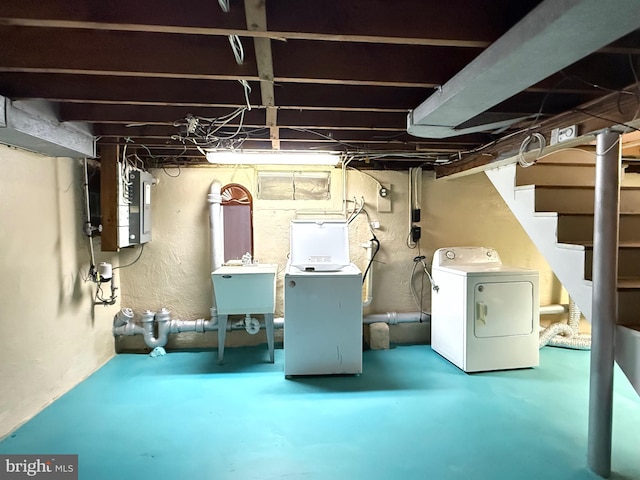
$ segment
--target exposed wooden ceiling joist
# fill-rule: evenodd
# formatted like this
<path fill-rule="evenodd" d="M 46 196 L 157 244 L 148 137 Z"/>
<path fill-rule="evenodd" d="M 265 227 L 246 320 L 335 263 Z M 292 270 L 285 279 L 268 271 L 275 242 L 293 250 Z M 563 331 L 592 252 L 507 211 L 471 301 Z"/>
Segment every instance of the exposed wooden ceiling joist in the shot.
<path fill-rule="evenodd" d="M 590 143 L 597 131 L 614 126 L 623 130 L 630 131 L 638 128 L 638 110 L 640 106 L 640 82 L 626 88 L 630 94 L 622 95 L 618 92 L 611 93 L 604 97 L 580 106 L 564 113 L 543 121 L 536 130 L 543 132 L 548 146 L 551 146 L 551 131 L 556 128 L 560 128 L 570 125 L 577 125 L 578 135 L 586 137 L 582 143 Z M 481 168 L 509 157 L 515 157 L 524 139 L 531 133 L 527 129 L 502 141 L 497 141 L 468 156 L 462 161 L 453 164 L 437 166 L 435 170 L 438 177 L 449 176 L 468 170 Z M 563 148 L 561 143 L 555 148 Z M 633 91 L 639 92 L 633 95 Z"/>
<path fill-rule="evenodd" d="M 408 136 L 406 114 L 454 76 L 540 4 L 542 0 L 451 0 L 444 2 L 405 0 L 397 5 L 384 0 L 230 0 L 230 12 L 223 12 L 216 0 L 193 0 L 187 4 L 149 0 L 96 2 L 92 0 L 23 0 L 0 3 L 0 93 L 14 99 L 45 99 L 56 103 L 62 120 L 88 122 L 103 144 L 122 143 L 126 137 L 170 154 L 173 163 L 186 145 L 184 158 L 199 163 L 203 156 L 179 134 L 189 114 L 205 120 L 224 116 L 248 104 L 240 80 L 247 81 L 252 89 L 247 98 L 252 110 L 245 112 L 241 129 L 238 116 L 221 131 L 237 131 L 244 140 L 243 148 L 273 149 L 334 149 L 359 153 L 352 166 L 405 167 L 442 156 L 463 159 L 480 146 L 514 133 L 514 129 L 491 129 L 485 127 L 497 119 L 527 117 L 526 125 L 548 125 L 547 120 L 634 82 L 639 73 L 640 31 L 633 32 L 467 121 L 485 132 L 439 141 Z M 227 36 L 239 35 L 244 51 L 244 62 L 237 64 Z"/>

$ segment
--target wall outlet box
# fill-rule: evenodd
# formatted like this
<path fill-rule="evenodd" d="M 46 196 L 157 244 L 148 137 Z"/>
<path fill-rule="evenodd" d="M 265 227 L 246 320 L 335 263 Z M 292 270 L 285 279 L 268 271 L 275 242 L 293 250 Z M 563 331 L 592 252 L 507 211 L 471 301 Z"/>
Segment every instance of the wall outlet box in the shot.
<path fill-rule="evenodd" d="M 383 196 L 379 194 L 377 196 L 377 211 L 379 212 L 386 213 L 391 212 L 392 208 L 391 199 L 391 193 L 392 195 L 391 184 L 381 183 L 381 188 L 385 190 L 385 195 Z"/>
<path fill-rule="evenodd" d="M 419 226 L 415 226 L 415 225 L 411 227 L 411 239 L 413 243 L 415 243 L 419 241 L 421 237 L 421 227 Z"/>
<path fill-rule="evenodd" d="M 551 138 L 550 145 L 553 145 L 564 142 L 571 139 L 577 138 L 578 134 L 578 129 L 577 125 L 573 125 L 565 127 L 553 129 L 551 133 Z"/>

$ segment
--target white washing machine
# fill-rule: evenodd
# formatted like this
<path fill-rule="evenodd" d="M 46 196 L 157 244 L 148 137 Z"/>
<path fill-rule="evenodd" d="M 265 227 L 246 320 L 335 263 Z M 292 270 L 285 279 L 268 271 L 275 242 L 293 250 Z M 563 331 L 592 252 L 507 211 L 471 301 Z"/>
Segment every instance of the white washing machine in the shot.
<path fill-rule="evenodd" d="M 473 372 L 533 367 L 539 364 L 538 338 L 539 334 L 539 275 L 537 271 L 505 266 L 494 249 L 481 247 L 452 247 L 438 249 L 433 256 L 432 270 L 433 284 L 431 307 L 432 349 L 466 372 Z"/>
<path fill-rule="evenodd" d="M 284 376 L 343 374 L 360 374 L 362 370 L 362 273 L 353 263 L 337 271 L 305 271 L 288 264 L 285 271 L 284 282 Z"/>

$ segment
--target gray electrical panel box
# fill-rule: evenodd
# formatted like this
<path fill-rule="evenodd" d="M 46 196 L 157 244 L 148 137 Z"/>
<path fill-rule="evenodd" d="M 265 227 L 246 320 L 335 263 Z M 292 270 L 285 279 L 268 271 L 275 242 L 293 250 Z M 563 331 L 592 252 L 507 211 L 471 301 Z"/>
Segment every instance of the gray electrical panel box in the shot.
<path fill-rule="evenodd" d="M 151 241 L 151 187 L 153 183 L 153 176 L 146 172 L 138 170 L 131 170 L 129 173 L 130 192 L 131 192 L 129 208 L 129 244 L 141 244 Z"/>

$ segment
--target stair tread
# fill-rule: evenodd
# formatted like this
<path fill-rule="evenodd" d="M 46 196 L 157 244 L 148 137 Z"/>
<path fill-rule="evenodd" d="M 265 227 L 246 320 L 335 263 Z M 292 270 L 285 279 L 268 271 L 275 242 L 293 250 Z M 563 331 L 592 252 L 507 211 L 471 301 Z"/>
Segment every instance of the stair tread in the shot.
<path fill-rule="evenodd" d="M 587 190 L 595 190 L 595 186 L 575 185 L 533 185 L 537 189 L 549 189 L 558 190 L 562 189 L 573 190 L 580 190 L 578 189 Z M 620 188 L 622 190 L 640 190 L 640 186 L 628 185 L 621 185 Z M 520 188 L 519 186 L 515 188 Z"/>
<path fill-rule="evenodd" d="M 588 161 L 564 162 L 539 160 L 535 164 L 535 166 L 539 166 L 562 167 L 573 167 L 577 166 L 586 167 L 595 167 L 595 161 L 590 162 Z"/>
<path fill-rule="evenodd" d="M 627 290 L 625 289 L 640 289 L 640 278 L 634 277 L 620 277 L 617 282 L 619 291 L 621 289 Z"/>
<path fill-rule="evenodd" d="M 628 324 L 618 324 L 618 327 L 624 327 L 635 331 L 640 332 L 640 325 Z"/>
<path fill-rule="evenodd" d="M 557 217 L 559 213 L 555 212 L 533 212 L 533 216 L 536 217 Z"/>
<path fill-rule="evenodd" d="M 585 217 L 593 217 L 595 213 L 575 212 L 553 212 L 560 216 Z M 640 212 L 620 212 L 620 216 L 640 216 Z M 547 213 L 545 212 L 535 212 L 538 213 Z"/>
<path fill-rule="evenodd" d="M 555 244 L 558 248 L 570 250 L 580 250 L 584 251 L 585 247 L 581 245 L 574 243 L 565 243 L 559 242 Z"/>
<path fill-rule="evenodd" d="M 624 249 L 629 248 L 640 248 L 640 241 L 620 241 L 617 246 Z M 577 240 L 571 243 L 582 246 L 589 249 L 593 249 L 593 241 L 579 241 Z"/>

